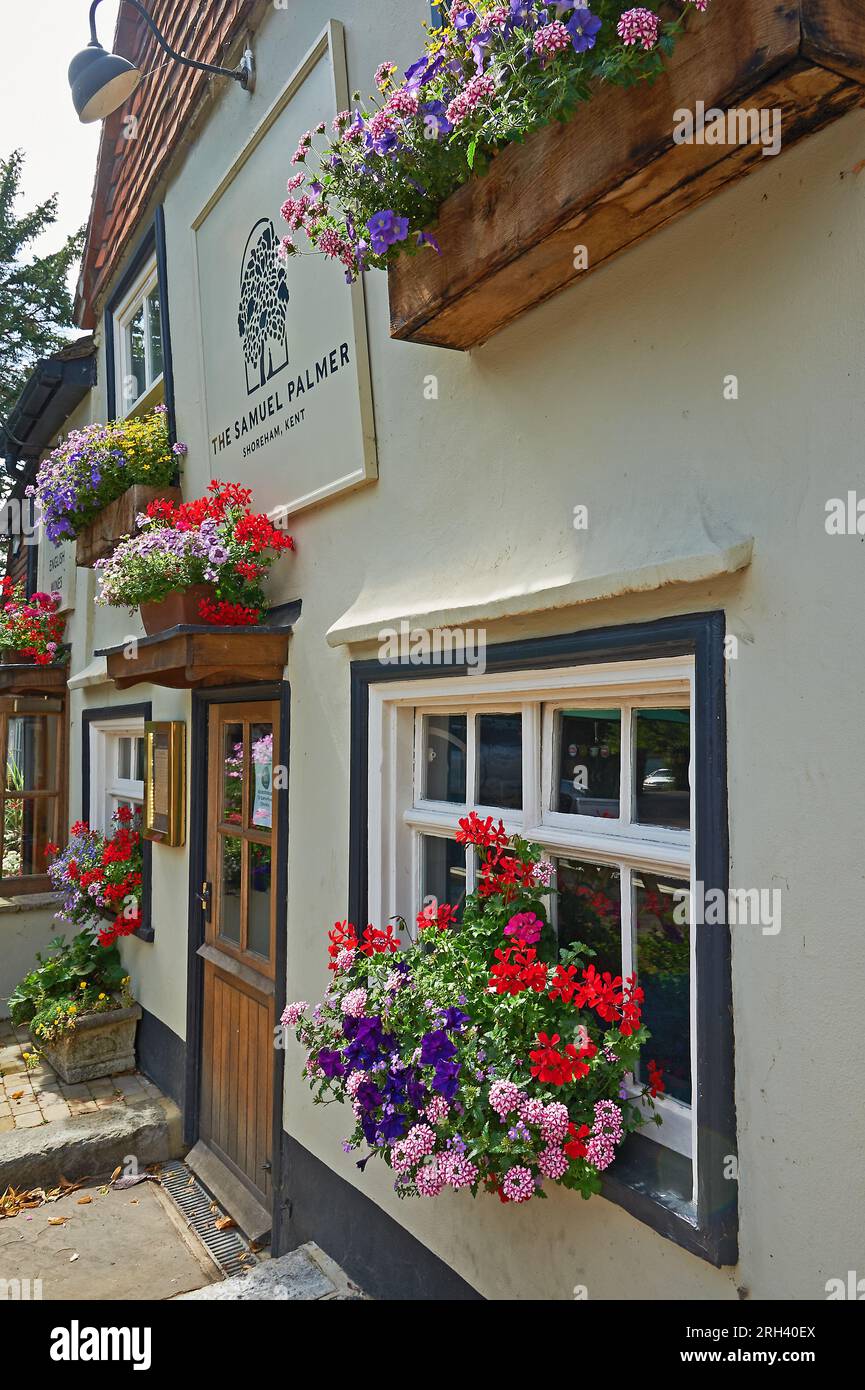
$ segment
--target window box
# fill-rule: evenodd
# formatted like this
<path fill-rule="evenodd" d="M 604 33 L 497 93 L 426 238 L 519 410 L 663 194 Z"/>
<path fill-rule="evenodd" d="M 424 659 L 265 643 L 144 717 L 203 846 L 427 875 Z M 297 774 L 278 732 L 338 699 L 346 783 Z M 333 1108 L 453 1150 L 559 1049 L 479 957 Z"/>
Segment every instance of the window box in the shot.
<path fill-rule="evenodd" d="M 464 350 L 479 345 L 505 325 L 763 162 L 761 144 L 675 143 L 673 136 L 675 112 L 731 108 L 782 113 L 782 149 L 861 104 L 865 79 L 865 20 L 855 0 L 796 0 L 781 6 L 774 0 L 727 0 L 711 9 L 711 21 L 690 32 L 679 42 L 660 79 L 625 89 L 601 86 L 570 123 L 552 125 L 500 153 L 486 176 L 470 181 L 443 203 L 434 232 L 444 252 L 402 257 L 388 271 L 392 338 Z M 585 270 L 578 258 L 585 248 Z"/>
<path fill-rule="evenodd" d="M 76 563 L 79 567 L 92 568 L 97 560 L 105 558 L 112 553 L 120 539 L 135 532 L 135 517 L 145 509 L 150 502 L 158 498 L 165 498 L 177 504 L 183 499 L 180 487 L 164 486 L 152 487 L 141 484 L 135 484 L 106 506 L 78 536 L 76 544 Z"/>
<path fill-rule="evenodd" d="M 183 690 L 209 685 L 247 684 L 256 681 L 281 681 L 288 654 L 289 628 L 225 627 L 182 625 L 134 642 L 127 642 L 99 653 L 106 656 L 108 675 L 120 690 L 143 682 Z"/>
<path fill-rule="evenodd" d="M 142 1012 L 138 1003 L 128 1007 L 107 1012 L 87 1014 L 81 1017 L 72 1031 L 50 1042 L 32 1035 L 34 1043 L 65 1084 L 75 1084 L 135 1068 L 135 1031 Z"/>
<path fill-rule="evenodd" d="M 34 663 L 9 660 L 4 656 L 0 668 L 0 694 L 15 695 L 47 694 L 65 692 L 67 684 L 68 668 L 65 664 L 38 665 Z"/>

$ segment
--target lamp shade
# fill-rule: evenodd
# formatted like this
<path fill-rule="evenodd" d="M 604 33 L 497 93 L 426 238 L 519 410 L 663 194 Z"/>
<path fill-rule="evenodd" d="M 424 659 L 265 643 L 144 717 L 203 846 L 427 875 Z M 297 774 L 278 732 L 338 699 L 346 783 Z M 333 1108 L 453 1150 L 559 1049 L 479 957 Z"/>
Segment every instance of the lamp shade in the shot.
<path fill-rule="evenodd" d="M 97 43 L 92 43 L 73 58 L 68 70 L 73 103 L 82 124 L 104 119 L 126 102 L 141 81 L 141 73 L 127 59 L 112 53 L 108 53 Z"/>

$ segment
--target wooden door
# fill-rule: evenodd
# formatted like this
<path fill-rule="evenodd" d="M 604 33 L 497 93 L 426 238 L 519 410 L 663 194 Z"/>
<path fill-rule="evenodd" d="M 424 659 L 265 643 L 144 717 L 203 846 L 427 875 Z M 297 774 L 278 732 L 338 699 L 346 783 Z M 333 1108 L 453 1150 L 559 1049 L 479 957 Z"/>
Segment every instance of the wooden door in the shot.
<path fill-rule="evenodd" d="M 205 942 L 198 952 L 204 958 L 204 979 L 200 1139 L 265 1206 L 270 1207 L 274 1056 L 274 1001 L 277 863 L 275 768 L 280 764 L 278 703 L 214 705 L 210 707 L 207 827 L 207 881 L 202 887 L 206 921 Z"/>

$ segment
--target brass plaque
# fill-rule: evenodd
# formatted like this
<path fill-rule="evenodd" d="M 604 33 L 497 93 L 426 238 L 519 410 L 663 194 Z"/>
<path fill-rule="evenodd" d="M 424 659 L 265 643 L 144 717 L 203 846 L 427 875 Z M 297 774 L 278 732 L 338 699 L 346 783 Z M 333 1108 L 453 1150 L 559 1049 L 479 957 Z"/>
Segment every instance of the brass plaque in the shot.
<path fill-rule="evenodd" d="M 143 836 L 155 842 L 171 846 L 183 845 L 185 838 L 185 747 L 186 727 L 183 721 L 146 721 L 145 726 L 145 783 Z"/>

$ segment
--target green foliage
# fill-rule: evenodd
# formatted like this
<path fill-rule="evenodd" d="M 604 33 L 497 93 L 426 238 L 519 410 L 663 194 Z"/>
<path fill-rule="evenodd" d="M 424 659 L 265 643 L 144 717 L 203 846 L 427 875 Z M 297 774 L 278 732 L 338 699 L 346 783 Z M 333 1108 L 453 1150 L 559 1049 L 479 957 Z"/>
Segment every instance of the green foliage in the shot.
<path fill-rule="evenodd" d="M 6 419 L 36 362 L 60 348 L 66 340 L 60 330 L 73 325 L 73 303 L 68 287 L 70 272 L 80 258 L 84 242 L 83 229 L 70 237 L 58 251 L 38 257 L 32 253 L 32 244 L 57 221 L 57 200 L 55 195 L 19 217 L 16 212 L 24 162 L 23 152 L 15 151 L 0 163 L 0 418 Z"/>
<path fill-rule="evenodd" d="M 128 1000 L 128 979 L 116 946 L 104 947 L 99 945 L 92 931 L 86 930 L 75 935 L 69 943 L 61 934 L 51 942 L 45 955 L 36 953 L 38 965 L 16 987 L 8 1001 L 12 1020 L 16 1025 L 28 1023 L 39 1036 L 50 1037 L 74 1027 L 78 1018 L 85 1014 L 120 1007 Z"/>

